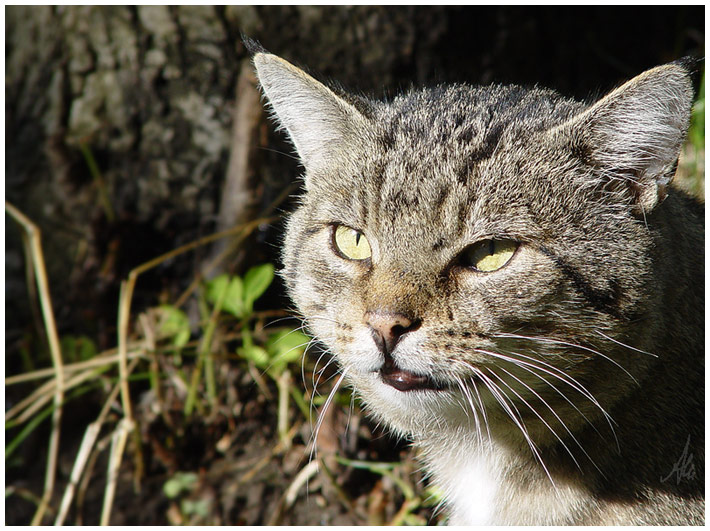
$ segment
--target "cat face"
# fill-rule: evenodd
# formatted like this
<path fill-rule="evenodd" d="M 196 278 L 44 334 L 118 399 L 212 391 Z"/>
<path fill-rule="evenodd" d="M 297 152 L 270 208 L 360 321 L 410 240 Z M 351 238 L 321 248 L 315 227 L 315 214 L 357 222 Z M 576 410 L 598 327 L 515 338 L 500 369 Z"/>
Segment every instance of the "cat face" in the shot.
<path fill-rule="evenodd" d="M 575 162 L 563 158 L 530 164 L 515 147 L 502 146 L 492 157 L 467 167 L 464 179 L 444 153 L 450 148 L 446 136 L 438 146 L 428 142 L 430 156 L 411 165 L 400 156 L 412 148 L 402 145 L 402 154 L 363 158 L 358 169 L 348 166 L 351 184 L 329 192 L 315 186 L 288 225 L 284 266 L 292 295 L 312 330 L 336 357 L 350 380 L 373 410 L 404 432 L 417 431 L 438 422 L 453 425 L 468 422 L 472 407 L 491 409 L 497 400 L 489 387 L 512 400 L 536 401 L 535 392 L 556 403 L 547 381 L 554 380 L 574 393 L 574 383 L 559 380 L 574 376 L 595 359 L 587 348 L 597 349 L 603 338 L 596 331 L 613 333 L 619 313 L 639 300 L 627 300 L 635 287 L 632 281 L 619 286 L 629 262 L 642 272 L 642 227 L 620 208 L 602 208 L 574 223 L 578 204 L 592 200 L 582 191 L 550 179 L 564 167 L 568 177 Z M 595 227 L 619 224 L 617 218 L 637 232 L 621 238 L 619 229 L 605 237 Z M 591 277 L 586 292 L 574 284 L 577 278 Z M 348 181 L 345 171 L 330 182 Z M 626 240 L 635 241 L 634 249 L 624 248 Z M 570 348 L 571 343 L 590 347 Z"/>
<path fill-rule="evenodd" d="M 652 239 L 642 217 L 660 201 L 685 130 L 689 106 L 649 107 L 647 93 L 676 82 L 677 101 L 691 90 L 682 67 L 660 67 L 654 76 L 640 76 L 589 109 L 547 91 L 507 87 L 475 88 L 460 86 L 413 92 L 388 104 L 345 100 L 281 59 L 258 53 L 255 60 L 261 84 L 279 120 L 287 128 L 306 167 L 306 194 L 288 223 L 284 254 L 284 276 L 291 295 L 312 332 L 337 359 L 344 374 L 374 413 L 403 434 L 468 427 L 481 432 L 505 425 L 527 434 L 539 431 L 542 437 L 557 437 L 558 431 L 606 415 L 605 408 L 644 371 L 649 359 L 639 324 L 648 319 L 653 295 L 649 282 Z M 627 123 L 631 114 L 664 127 L 639 129 Z M 640 136 L 648 135 L 642 151 L 628 152 Z"/>

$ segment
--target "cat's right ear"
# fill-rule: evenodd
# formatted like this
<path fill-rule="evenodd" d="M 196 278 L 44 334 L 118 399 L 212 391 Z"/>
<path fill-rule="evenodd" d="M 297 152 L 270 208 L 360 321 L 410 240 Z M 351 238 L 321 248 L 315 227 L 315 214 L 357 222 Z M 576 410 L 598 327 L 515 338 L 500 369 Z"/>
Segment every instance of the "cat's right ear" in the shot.
<path fill-rule="evenodd" d="M 674 175 L 679 155 L 689 124 L 693 95 L 691 76 L 692 63 L 680 61 L 654 68 L 632 79 L 603 98 L 561 128 L 576 143 L 576 151 L 582 153 L 586 162 L 597 168 L 601 179 L 621 186 L 636 212 L 640 213 L 650 211 L 665 198 L 668 186 Z"/>
<path fill-rule="evenodd" d="M 321 83 L 288 62 L 272 54 L 260 52 L 252 56 L 259 82 L 278 122 L 288 133 L 307 171 L 306 186 L 309 187 L 309 175 L 331 167 L 334 161 L 352 151 L 352 143 L 367 129 L 366 118 L 354 107 Z"/>

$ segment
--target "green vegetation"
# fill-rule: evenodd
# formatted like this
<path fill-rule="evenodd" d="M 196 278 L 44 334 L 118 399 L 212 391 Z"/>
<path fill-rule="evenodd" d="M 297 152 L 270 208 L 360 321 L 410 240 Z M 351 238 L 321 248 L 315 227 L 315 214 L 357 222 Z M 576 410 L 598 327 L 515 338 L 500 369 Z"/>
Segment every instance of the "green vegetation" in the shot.
<path fill-rule="evenodd" d="M 694 106 L 688 133 L 688 139 L 682 151 L 678 171 L 675 181 L 678 185 L 697 197 L 704 199 L 705 125 L 705 70 L 703 66 L 700 86 Z"/>

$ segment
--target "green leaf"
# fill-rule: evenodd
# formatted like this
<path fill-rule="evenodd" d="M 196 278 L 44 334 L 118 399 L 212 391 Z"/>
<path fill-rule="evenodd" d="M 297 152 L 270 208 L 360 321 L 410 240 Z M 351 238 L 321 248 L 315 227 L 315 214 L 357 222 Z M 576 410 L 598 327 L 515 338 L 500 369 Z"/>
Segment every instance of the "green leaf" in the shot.
<path fill-rule="evenodd" d="M 184 491 L 191 491 L 195 484 L 199 479 L 197 474 L 193 472 L 176 472 L 174 476 L 165 482 L 163 486 L 163 491 L 168 498 L 175 498 L 180 495 Z"/>
<path fill-rule="evenodd" d="M 244 289 L 242 279 L 236 275 L 231 280 L 227 289 L 227 293 L 223 303 L 223 309 L 238 318 L 244 317 L 245 312 L 245 307 L 243 300 Z"/>
<path fill-rule="evenodd" d="M 208 516 L 210 507 L 210 503 L 208 499 L 192 500 L 186 499 L 181 501 L 181 509 L 183 514 L 188 515 L 195 515 L 204 518 Z"/>
<path fill-rule="evenodd" d="M 15 450 L 42 422 L 46 418 L 54 411 L 54 405 L 51 405 L 42 411 L 30 418 L 30 419 L 26 426 L 9 442 L 5 445 L 5 459 L 7 460 Z M 7 430 L 10 426 L 6 422 L 5 429 Z"/>
<path fill-rule="evenodd" d="M 79 337 L 79 356 L 81 360 L 88 360 L 94 357 L 97 353 L 97 349 L 95 343 L 89 338 L 85 336 Z"/>
<path fill-rule="evenodd" d="M 270 336 L 266 343 L 266 349 L 273 364 L 286 364 L 300 360 L 311 338 L 297 330 L 285 330 L 274 334 Z"/>
<path fill-rule="evenodd" d="M 221 308 L 225 311 L 239 318 L 243 317 L 245 313 L 244 296 L 244 289 L 242 279 L 237 276 L 231 278 L 226 274 L 222 274 L 207 283 L 206 297 L 209 302 L 215 305 L 221 300 L 222 304 Z"/>
<path fill-rule="evenodd" d="M 261 347 L 252 345 L 237 349 L 237 353 L 243 358 L 253 362 L 258 368 L 267 368 L 270 363 L 270 359 L 266 350 Z"/>
<path fill-rule="evenodd" d="M 265 263 L 252 268 L 244 275 L 244 302 L 247 313 L 251 313 L 253 307 L 253 303 L 265 292 L 273 280 L 274 274 L 274 266 L 270 263 Z"/>
<path fill-rule="evenodd" d="M 171 305 L 166 304 L 159 307 L 160 314 L 159 329 L 159 334 L 163 337 L 168 337 L 172 338 L 172 344 L 179 349 L 183 347 L 189 340 L 191 334 L 189 320 L 186 314 L 179 309 Z"/>
<path fill-rule="evenodd" d="M 226 274 L 222 274 L 206 282 L 206 291 L 205 295 L 207 300 L 212 304 L 215 305 L 220 299 L 229 286 L 229 276 Z"/>
<path fill-rule="evenodd" d="M 95 344 L 91 339 L 85 336 L 76 336 L 68 335 L 61 338 L 60 342 L 61 346 L 61 350 L 65 357 L 70 361 L 85 361 L 90 359 L 96 355 L 97 351 Z"/>

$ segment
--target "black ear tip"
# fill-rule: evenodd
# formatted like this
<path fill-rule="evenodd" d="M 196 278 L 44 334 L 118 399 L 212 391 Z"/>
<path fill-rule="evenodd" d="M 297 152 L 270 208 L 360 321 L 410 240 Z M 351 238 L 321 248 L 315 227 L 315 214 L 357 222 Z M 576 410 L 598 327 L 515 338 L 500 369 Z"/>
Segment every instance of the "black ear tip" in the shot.
<path fill-rule="evenodd" d="M 699 87 L 701 74 L 704 66 L 704 58 L 702 58 L 691 56 L 686 56 L 676 60 L 671 63 L 680 66 L 687 72 L 691 79 L 694 88 L 697 93 Z"/>
<path fill-rule="evenodd" d="M 250 55 L 253 56 L 259 53 L 269 53 L 259 42 L 243 33 L 241 35 L 241 39 L 245 47 Z"/>

